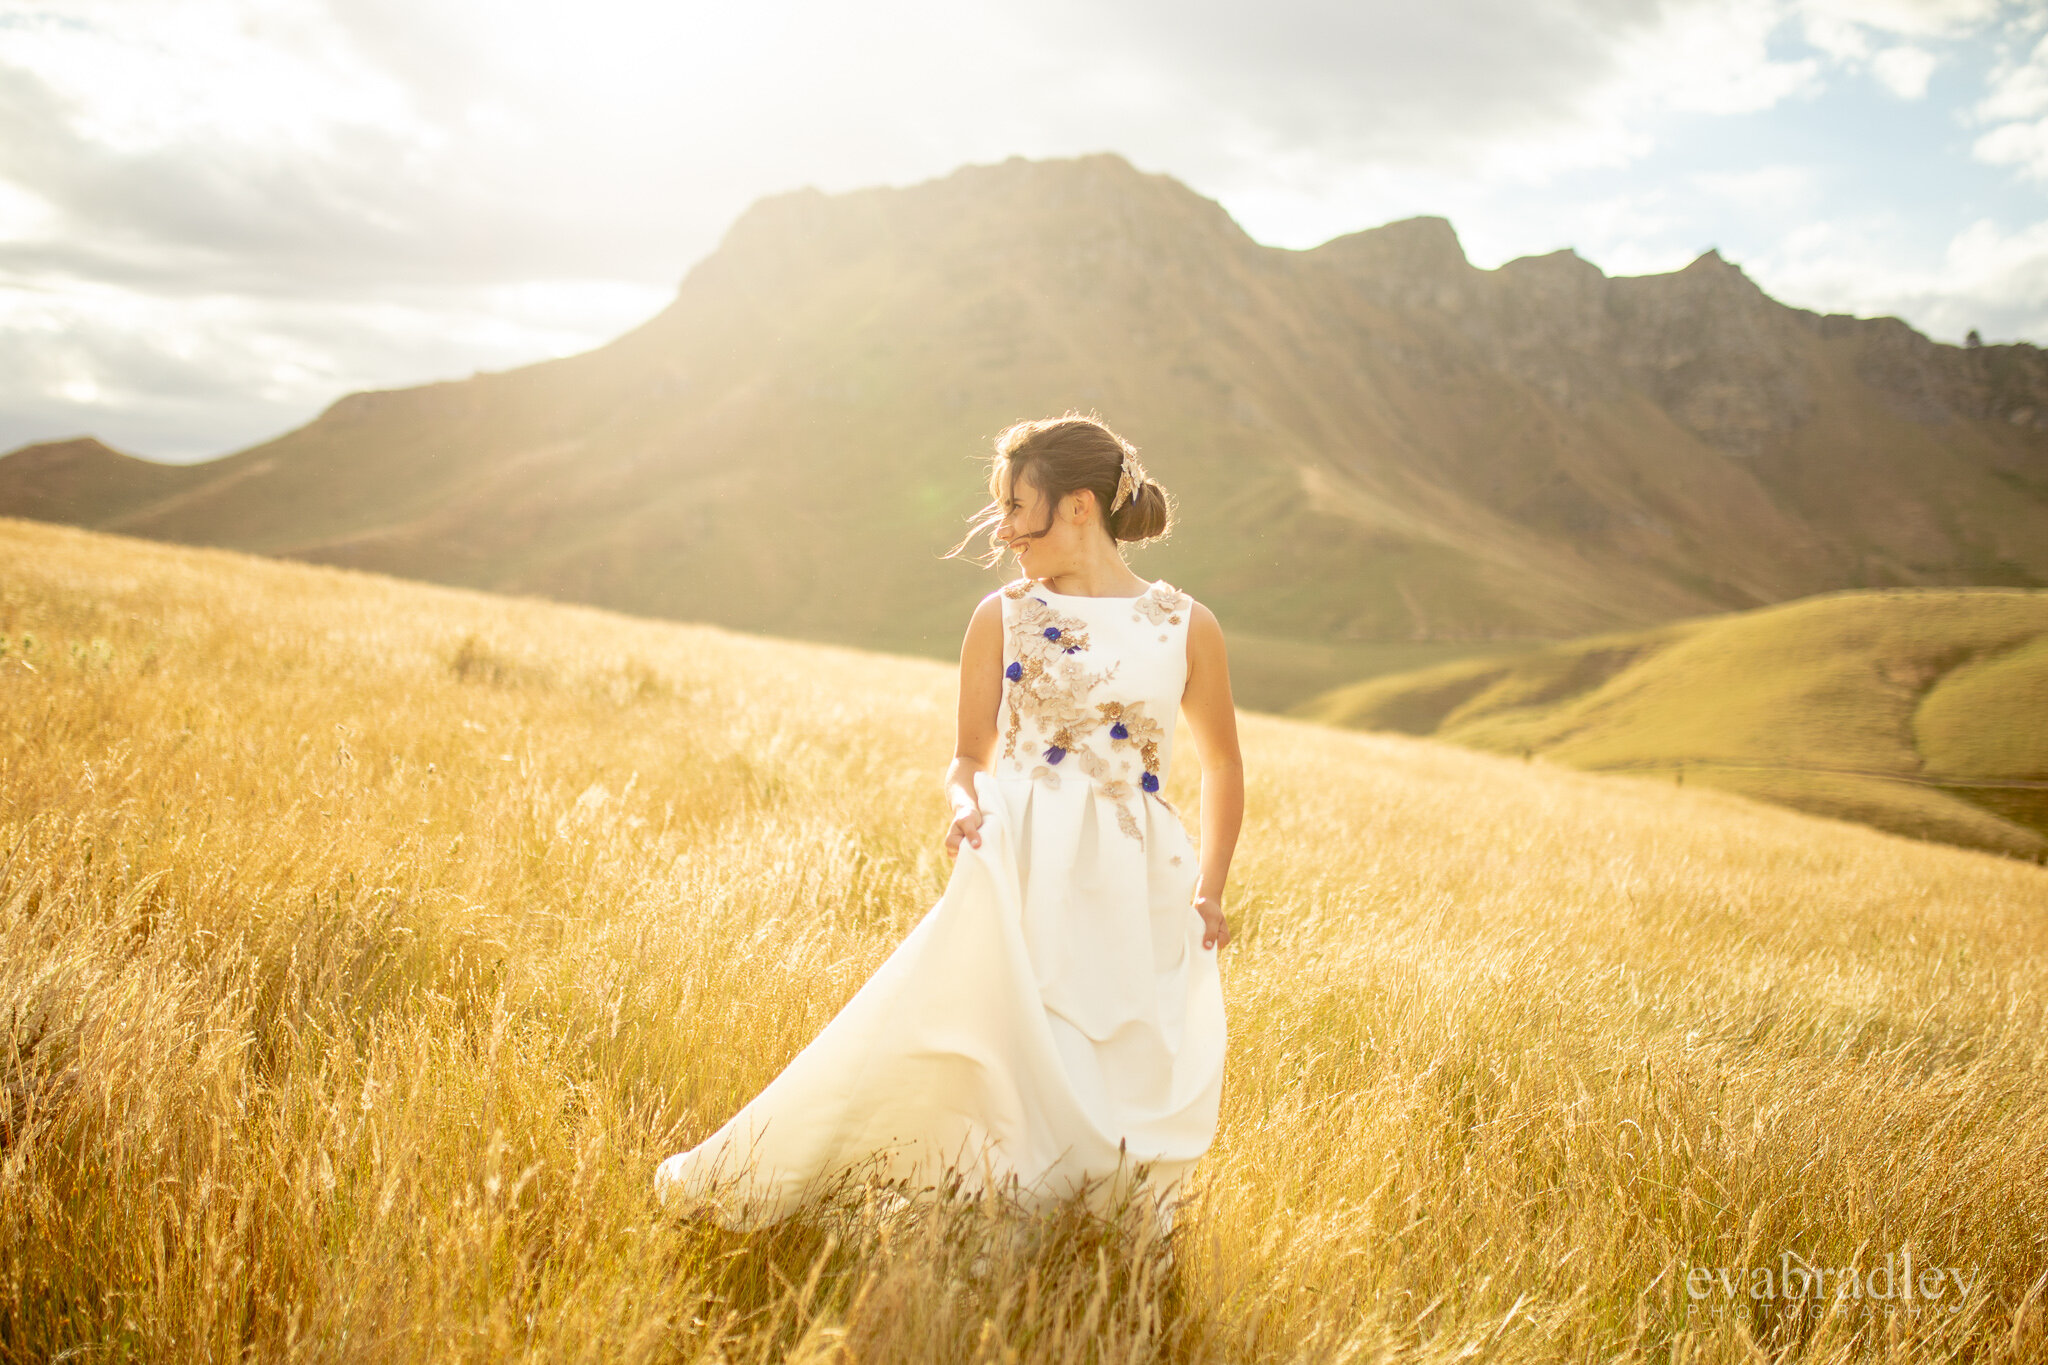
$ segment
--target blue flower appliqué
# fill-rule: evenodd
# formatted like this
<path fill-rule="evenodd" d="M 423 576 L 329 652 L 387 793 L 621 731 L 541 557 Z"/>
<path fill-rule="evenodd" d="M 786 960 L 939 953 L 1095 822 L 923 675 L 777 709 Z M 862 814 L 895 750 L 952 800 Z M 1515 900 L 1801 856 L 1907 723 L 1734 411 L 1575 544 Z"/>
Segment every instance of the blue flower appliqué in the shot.
<path fill-rule="evenodd" d="M 1128 731 L 1123 722 L 1119 721 L 1112 725 L 1109 733 L 1113 739 L 1122 740 L 1128 738 Z"/>
<path fill-rule="evenodd" d="M 1049 640 L 1056 640 L 1060 637 L 1062 632 L 1060 627 L 1054 626 L 1050 626 L 1043 629 L 1042 633 L 1044 637 Z"/>
<path fill-rule="evenodd" d="M 1022 674 L 1021 661 L 1012 661 L 1005 670 L 1005 677 L 1013 682 L 1020 681 Z"/>
<path fill-rule="evenodd" d="M 1055 745 L 1048 747 L 1045 751 L 1045 758 L 1048 764 L 1058 765 L 1066 755 L 1067 750 L 1059 746 Z"/>
<path fill-rule="evenodd" d="M 1159 780 L 1156 774 L 1149 771 L 1143 774 L 1140 784 L 1143 790 L 1149 793 L 1157 792 L 1159 785 Z"/>

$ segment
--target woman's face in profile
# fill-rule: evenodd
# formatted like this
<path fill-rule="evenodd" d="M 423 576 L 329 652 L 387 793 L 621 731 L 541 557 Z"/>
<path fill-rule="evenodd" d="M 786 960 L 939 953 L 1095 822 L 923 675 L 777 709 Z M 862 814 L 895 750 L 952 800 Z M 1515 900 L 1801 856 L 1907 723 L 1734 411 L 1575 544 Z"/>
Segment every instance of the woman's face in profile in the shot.
<path fill-rule="evenodd" d="M 1080 538 L 1087 527 L 1066 519 L 1058 520 L 1045 535 L 1034 537 L 1030 534 L 1045 527 L 1052 512 L 1046 497 L 1028 478 L 1013 478 L 1006 473 L 1002 493 L 1004 516 L 996 529 L 997 539 L 1013 552 L 1025 576 L 1042 579 L 1053 577 L 1067 570 L 1077 558 Z"/>

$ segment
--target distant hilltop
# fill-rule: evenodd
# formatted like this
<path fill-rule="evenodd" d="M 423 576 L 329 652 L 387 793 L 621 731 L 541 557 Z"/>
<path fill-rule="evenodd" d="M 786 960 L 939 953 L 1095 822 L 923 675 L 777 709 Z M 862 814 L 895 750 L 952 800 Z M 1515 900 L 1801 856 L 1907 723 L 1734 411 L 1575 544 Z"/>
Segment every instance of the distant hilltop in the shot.
<path fill-rule="evenodd" d="M 1352 646 L 1433 642 L 1449 650 L 1630 628 L 1856 586 L 2048 586 L 2048 359 L 2034 346 L 1946 347 L 1894 320 L 1823 316 L 1778 304 L 1714 251 L 1672 274 L 1612 278 L 1569 251 L 1475 269 L 1443 218 L 1410 218 L 1297 252 L 1257 245 L 1212 201 L 1112 155 L 970 167 L 913 188 L 777 195 L 746 210 L 660 316 L 592 353 L 456 382 L 345 397 L 307 426 L 253 448 L 187 469 L 146 465 L 80 439 L 0 457 L 0 513 L 878 648 L 949 656 L 989 575 L 939 558 L 981 500 L 979 460 L 993 434 L 1018 417 L 1092 408 L 1133 439 L 1181 504 L 1180 529 L 1133 563 L 1193 591 L 1272 661 L 1248 701 L 1279 706 L 1357 674 Z"/>
<path fill-rule="evenodd" d="M 1776 606 L 1559 643 L 1504 659 L 1464 660 L 1339 687 L 1296 708 L 1297 715 L 1338 725 L 1425 735 L 1507 754 L 1730 789 L 1757 798 L 1902 834 L 2043 861 L 2048 855 L 2048 591 L 2003 588 L 1840 591 Z"/>

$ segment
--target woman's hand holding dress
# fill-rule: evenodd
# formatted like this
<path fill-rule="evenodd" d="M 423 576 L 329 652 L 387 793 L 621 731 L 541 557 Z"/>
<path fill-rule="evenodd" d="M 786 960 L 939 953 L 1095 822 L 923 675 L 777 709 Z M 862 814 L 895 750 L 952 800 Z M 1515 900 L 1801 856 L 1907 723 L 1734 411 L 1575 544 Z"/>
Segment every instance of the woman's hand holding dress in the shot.
<path fill-rule="evenodd" d="M 950 856 L 957 856 L 958 849 L 963 839 L 978 848 L 982 844 L 979 831 L 984 815 L 977 806 L 962 806 L 957 808 L 953 820 L 946 833 L 946 846 Z"/>

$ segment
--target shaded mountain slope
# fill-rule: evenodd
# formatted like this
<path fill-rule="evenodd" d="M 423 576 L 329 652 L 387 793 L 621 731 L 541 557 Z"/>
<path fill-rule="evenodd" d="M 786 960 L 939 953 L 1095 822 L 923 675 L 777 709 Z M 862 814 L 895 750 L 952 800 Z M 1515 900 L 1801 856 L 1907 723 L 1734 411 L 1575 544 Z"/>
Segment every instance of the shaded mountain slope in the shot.
<path fill-rule="evenodd" d="M 1762 609 L 1567 642 L 1501 661 L 1464 661 L 1338 688 L 1296 708 L 1298 715 L 1352 728 L 1399 731 L 1594 769 L 1650 771 L 1683 781 L 1707 783 L 1816 813 L 1860 820 L 1891 831 L 2035 858 L 2048 857 L 2048 591 L 1919 589 L 1848 591 Z"/>
<path fill-rule="evenodd" d="M 144 506 L 161 506 L 174 494 L 209 483 L 218 476 L 215 468 L 165 465 L 133 457 L 89 437 L 31 445 L 9 454 L 0 466 L 0 516 L 28 516 L 36 519 L 90 525 L 103 524 Z"/>
<path fill-rule="evenodd" d="M 979 455 L 1009 420 L 1074 407 L 1095 408 L 1130 436 L 1182 504 L 1181 530 L 1133 562 L 1187 587 L 1279 664 L 1248 669 L 1247 704 L 1281 705 L 1362 670 L 1380 643 L 1411 642 L 1448 652 L 1630 627 L 1852 586 L 2048 583 L 2048 363 L 2035 347 L 1941 347 L 1895 321 L 1821 317 L 1777 304 L 1712 252 L 1673 275 L 1610 279 L 1568 252 L 1476 270 L 1442 219 L 1410 219 L 1295 253 L 1254 244 L 1219 207 L 1172 180 L 1099 157 L 972 167 L 914 188 L 782 195 L 754 205 L 653 321 L 589 354 L 474 379 L 347 397 L 297 432 L 165 479 L 155 498 L 81 491 L 140 485 L 143 475 L 107 473 L 104 457 L 33 447 L 0 460 L 0 508 L 21 515 L 791 635 L 943 656 L 954 651 L 972 600 L 996 578 L 939 558 L 978 501 Z"/>

